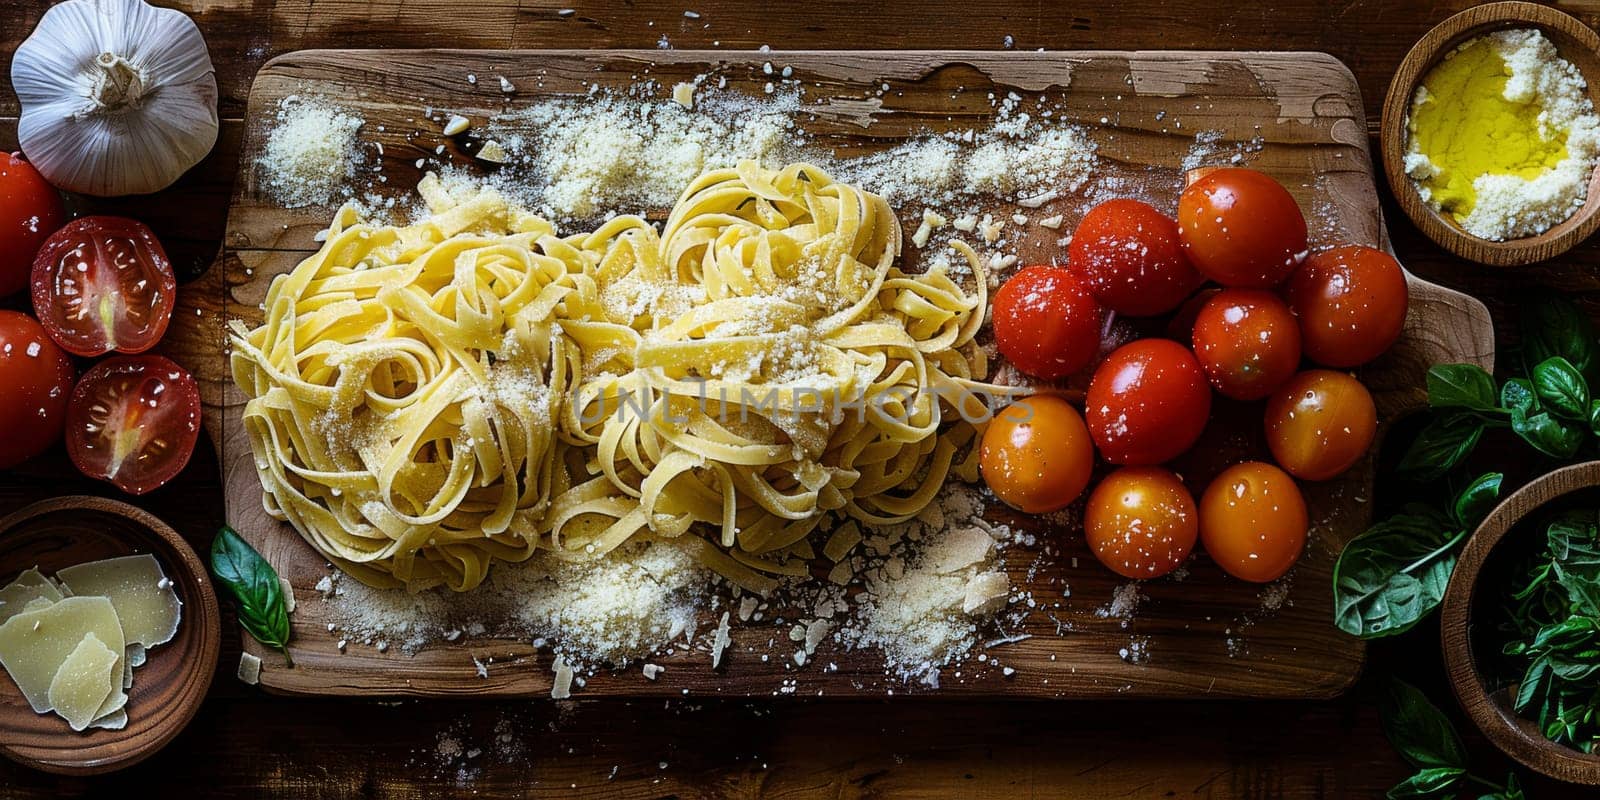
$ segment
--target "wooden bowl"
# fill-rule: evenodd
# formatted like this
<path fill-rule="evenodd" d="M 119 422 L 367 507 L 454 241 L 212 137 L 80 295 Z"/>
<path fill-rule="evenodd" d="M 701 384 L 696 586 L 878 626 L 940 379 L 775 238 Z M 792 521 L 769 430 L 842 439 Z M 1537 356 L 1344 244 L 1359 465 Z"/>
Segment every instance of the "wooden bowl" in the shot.
<path fill-rule="evenodd" d="M 1553 42 L 1562 57 L 1574 64 L 1584 76 L 1590 96 L 1600 109 L 1600 35 L 1575 18 L 1553 8 L 1528 2 L 1497 2 L 1466 9 L 1435 26 L 1409 51 L 1392 79 L 1383 107 L 1380 132 L 1383 165 L 1391 188 L 1404 212 L 1429 238 L 1456 255 L 1480 263 L 1495 266 L 1520 266 L 1549 259 L 1568 251 L 1600 227 L 1600 169 L 1591 175 L 1585 205 L 1563 222 L 1538 235 L 1501 242 L 1490 241 L 1468 234 L 1452 219 L 1431 207 L 1423 198 L 1403 167 L 1409 138 L 1405 125 L 1415 90 L 1428 70 L 1446 54 L 1471 38 L 1497 30 L 1511 28 L 1538 28 Z"/>
<path fill-rule="evenodd" d="M 1534 723 L 1513 712 L 1507 692 L 1503 690 L 1490 694 L 1477 667 L 1472 641 L 1471 619 L 1477 584 L 1493 551 L 1514 531 L 1513 539 L 1543 534 L 1523 523 L 1531 518 L 1536 523 L 1544 510 L 1560 503 L 1582 501 L 1585 507 L 1600 506 L 1600 460 L 1561 468 L 1537 479 L 1506 498 L 1486 518 L 1466 543 L 1443 598 L 1441 626 L 1443 655 L 1452 688 L 1463 709 L 1485 736 L 1507 755 L 1531 769 L 1554 778 L 1583 785 L 1600 786 L 1600 755 L 1588 755 L 1545 738 Z M 1490 580 L 1485 589 L 1506 591 L 1506 586 Z M 1500 558 L 1511 557 L 1505 548 L 1501 549 Z"/>
<path fill-rule="evenodd" d="M 127 705 L 128 721 L 125 729 L 74 732 L 55 714 L 36 715 L 9 676 L 0 677 L 0 753 L 22 764 L 55 773 L 77 775 L 104 773 L 129 766 L 154 753 L 174 738 L 194 716 L 208 690 L 219 657 L 220 616 L 209 573 L 196 553 L 174 530 L 149 513 L 128 504 L 99 497 L 79 496 L 55 498 L 34 503 L 0 520 L 0 580 L 8 581 L 18 572 L 37 565 L 47 576 L 58 569 L 93 560 L 142 553 L 155 555 L 183 604 L 180 626 L 173 640 L 149 651 L 147 662 L 137 669 Z"/>

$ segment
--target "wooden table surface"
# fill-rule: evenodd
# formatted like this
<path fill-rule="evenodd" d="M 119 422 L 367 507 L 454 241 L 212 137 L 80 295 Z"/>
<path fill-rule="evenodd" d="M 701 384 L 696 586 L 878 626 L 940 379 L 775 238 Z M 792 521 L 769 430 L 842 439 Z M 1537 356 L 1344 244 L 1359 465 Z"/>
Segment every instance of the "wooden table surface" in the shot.
<path fill-rule="evenodd" d="M 991 703 L 935 699 L 627 702 L 364 702 L 273 698 L 234 680 L 237 644 L 231 621 L 213 692 L 192 726 L 163 752 L 126 772 L 100 779 L 62 779 L 0 761 L 0 798 L 95 795 L 134 786 L 158 796 L 429 797 L 453 795 L 567 797 L 1056 797 L 1375 798 L 1409 771 L 1383 739 L 1373 699 L 1383 677 L 1398 673 L 1419 684 L 1454 715 L 1483 774 L 1500 775 L 1506 762 L 1468 728 L 1449 697 L 1439 662 L 1436 623 L 1372 648 L 1366 678 L 1341 700 L 1314 703 L 1168 702 Z M 556 47 L 1113 49 L 1282 49 L 1330 51 L 1355 71 L 1374 127 L 1389 77 L 1410 45 L 1433 25 L 1471 2 L 1285 0 L 1228 4 L 1202 0 L 1013 3 L 996 0 L 774 3 L 528 0 L 162 0 L 192 14 L 209 42 L 221 93 L 222 132 L 213 154 L 174 187 L 150 198 L 93 203 L 92 211 L 135 215 L 155 227 L 185 280 L 205 269 L 217 250 L 238 158 L 244 100 L 256 69 L 275 54 L 304 48 L 367 47 L 545 48 Z M 1600 319 L 1600 238 L 1551 263 L 1505 273 L 1458 262 L 1423 238 L 1390 203 L 1385 209 L 1396 249 L 1408 268 L 1431 280 L 1474 293 L 1495 313 L 1502 352 L 1515 340 L 1509 324 L 1524 289 L 1543 286 L 1569 293 Z M 204 444 L 174 484 L 135 501 L 165 519 L 202 550 L 224 518 L 216 455 Z M 115 493 L 76 475 L 58 450 L 0 477 L 0 514 L 56 493 Z M 6 0 L 0 7 L 0 70 L 8 74 L 10 54 L 50 3 L 46 0 Z M 17 104 L 7 81 L 0 90 L 0 146 L 14 148 Z M 1600 24 L 1600 0 L 1570 0 L 1556 4 L 1592 25 Z M 1580 790 L 1530 779 L 1530 798 L 1580 797 Z"/>

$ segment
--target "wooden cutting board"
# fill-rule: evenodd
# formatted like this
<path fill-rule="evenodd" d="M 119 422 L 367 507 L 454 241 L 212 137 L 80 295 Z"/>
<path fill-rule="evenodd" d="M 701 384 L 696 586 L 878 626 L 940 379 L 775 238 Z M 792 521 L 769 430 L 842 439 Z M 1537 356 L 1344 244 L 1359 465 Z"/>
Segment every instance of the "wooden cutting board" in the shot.
<path fill-rule="evenodd" d="M 592 84 L 620 88 L 647 77 L 666 89 L 707 71 L 726 76 L 730 87 L 759 97 L 770 79 L 762 66 L 790 67 L 806 93 L 798 124 L 841 151 L 870 152 L 921 132 L 981 126 L 994 114 L 988 94 L 1043 92 L 1066 99 L 1067 116 L 1091 128 L 1105 169 L 1139 183 L 1170 212 L 1198 132 L 1215 131 L 1220 149 L 1281 179 L 1308 213 L 1314 245 L 1346 241 L 1387 247 L 1357 84 L 1340 61 L 1317 53 L 1133 52 L 964 52 L 414 51 L 304 51 L 278 57 L 260 71 L 249 98 L 249 122 L 223 250 L 214 269 L 184 290 L 168 349 L 203 380 L 207 428 L 223 461 L 229 521 L 291 581 L 300 602 L 294 616 L 293 667 L 247 638 L 246 647 L 266 659 L 261 683 L 275 692 L 319 695 L 547 695 L 552 683 L 552 656 L 525 641 L 464 638 L 410 655 L 351 644 L 341 653 L 315 586 L 327 565 L 292 529 L 267 518 L 239 418 L 241 398 L 227 377 L 223 320 L 235 317 L 256 325 L 267 284 L 312 251 L 329 209 L 282 209 L 258 191 L 255 163 L 279 99 L 295 94 L 333 97 L 366 117 L 360 138 L 383 143 L 382 172 L 399 193 L 420 177 L 414 162 L 444 141 L 421 113 L 428 106 L 482 118 L 543 96 L 586 93 Z M 1036 534 L 1043 548 L 1012 547 L 1005 558 L 1014 585 L 1029 589 L 1041 609 L 1010 634 L 1030 634 L 945 673 L 941 693 L 1003 697 L 1328 697 L 1348 687 L 1361 670 L 1365 645 L 1332 627 L 1329 577 L 1337 552 L 1370 521 L 1371 459 L 1339 480 L 1306 486 L 1314 533 L 1284 597 L 1264 600 L 1262 588 L 1227 578 L 1201 555 L 1184 581 L 1151 581 L 1139 589 L 1146 598 L 1130 622 L 1098 615 L 1124 581 L 1099 566 L 1076 531 L 992 509 L 994 517 Z M 885 676 L 881 654 L 824 643 L 803 670 L 779 656 L 766 663 L 743 651 L 784 633 L 768 624 L 734 625 L 730 654 L 715 672 L 703 647 L 653 659 L 668 669 L 654 682 L 635 669 L 592 677 L 576 696 L 768 696 L 780 691 L 801 695 L 899 695 L 933 691 Z M 1493 331 L 1485 308 L 1474 299 L 1413 278 L 1406 334 L 1390 354 L 1362 371 L 1386 423 L 1424 402 L 1423 373 L 1430 363 L 1468 361 L 1492 367 Z M 1244 409 L 1237 434 L 1203 441 L 1189 470 L 1214 469 L 1259 427 L 1259 410 Z M 1024 261 L 1058 256 L 1057 233 L 1031 225 L 1031 240 L 1018 248 Z M 1069 232 L 1086 208 L 1069 198 L 1027 214 L 1063 213 Z M 473 160 L 449 145 L 447 158 L 464 166 Z M 1140 664 L 1125 657 L 1137 644 L 1148 654 Z M 921 206 L 901 210 L 911 230 Z M 509 78 L 516 91 L 503 94 L 497 76 Z M 488 675 L 480 678 L 474 660 L 488 663 Z M 1016 671 L 1005 677 L 993 660 Z"/>

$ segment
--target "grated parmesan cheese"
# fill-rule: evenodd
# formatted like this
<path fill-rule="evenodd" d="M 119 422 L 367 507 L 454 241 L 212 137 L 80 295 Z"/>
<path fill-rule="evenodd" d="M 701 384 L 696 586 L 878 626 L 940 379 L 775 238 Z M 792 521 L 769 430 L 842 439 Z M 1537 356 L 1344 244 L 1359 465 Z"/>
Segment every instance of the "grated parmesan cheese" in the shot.
<path fill-rule="evenodd" d="M 363 162 L 357 151 L 357 132 L 365 122 L 361 117 L 318 100 L 289 96 L 280 101 L 275 121 L 257 165 L 262 175 L 262 183 L 268 194 L 288 208 L 330 204 L 351 194 L 350 182 Z"/>

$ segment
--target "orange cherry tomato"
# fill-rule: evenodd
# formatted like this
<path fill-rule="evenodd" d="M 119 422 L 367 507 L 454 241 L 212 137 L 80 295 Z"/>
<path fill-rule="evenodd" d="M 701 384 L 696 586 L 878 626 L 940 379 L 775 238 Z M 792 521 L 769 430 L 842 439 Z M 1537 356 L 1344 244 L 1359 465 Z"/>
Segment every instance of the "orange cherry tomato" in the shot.
<path fill-rule="evenodd" d="M 1394 258 L 1379 249 L 1348 244 L 1311 255 L 1289 279 L 1285 293 L 1300 326 L 1305 354 L 1312 360 L 1330 367 L 1354 367 L 1372 360 L 1387 350 L 1402 335 L 1409 296 L 1404 272 Z"/>
<path fill-rule="evenodd" d="M 1290 379 L 1268 402 L 1265 415 L 1267 441 L 1275 459 L 1288 472 L 1304 480 L 1326 480 L 1341 474 L 1355 464 L 1367 453 L 1376 432 L 1376 411 L 1371 395 L 1361 382 L 1347 373 L 1317 369 L 1299 373 Z"/>
<path fill-rule="evenodd" d="M 1044 513 L 1064 508 L 1078 498 L 1087 486 L 1094 465 L 1094 453 L 1089 434 L 1078 411 L 1062 398 L 1051 395 L 1037 395 L 1018 400 L 1005 408 L 989 423 L 983 434 L 980 450 L 980 469 L 987 485 L 1005 503 L 1026 513 Z"/>
<path fill-rule="evenodd" d="M 993 330 L 997 346 L 1006 359 L 1027 374 L 1051 381 L 1083 370 L 1098 353 L 1105 321 L 1105 312 L 1076 275 L 1064 268 L 1047 266 L 1029 266 L 1021 270 L 1003 284 L 995 294 L 993 305 Z"/>
<path fill-rule="evenodd" d="M 1198 533 L 1198 516 L 1193 498 L 1179 477 L 1171 471 L 1158 467 L 1124 467 L 1105 477 L 1089 496 L 1084 517 L 1086 541 L 1099 560 L 1114 572 L 1127 578 L 1142 579 L 1154 578 L 1170 573 L 1186 560 L 1194 546 Z"/>
<path fill-rule="evenodd" d="M 1210 388 L 1193 354 L 1179 343 L 1164 339 L 1141 339 L 1113 351 L 1094 372 L 1086 398 L 1087 421 L 1096 446 L 1108 462 L 1130 465 L 1151 465 L 1166 462 L 1188 450 L 1204 429 L 1211 405 Z"/>
<path fill-rule="evenodd" d="M 1091 291 L 1102 304 L 1116 312 L 1131 316 L 1152 316 L 1174 310 L 1203 282 L 1180 246 L 1176 222 L 1147 204 L 1132 199 L 1114 199 L 1096 205 L 1087 213 L 1074 232 L 1069 247 L 1069 264 L 1083 275 Z"/>
<path fill-rule="evenodd" d="M 1228 287 L 1269 288 L 1281 283 L 1306 257 L 1308 227 L 1292 195 L 1274 179 L 1259 171 L 1242 168 L 1224 168 L 1210 171 L 1186 187 L 1179 199 L 1178 222 L 1183 249 L 1196 269 L 1207 278 Z"/>
<path fill-rule="evenodd" d="M 1255 400 L 1266 396 L 1294 374 L 1300 363 L 1300 329 L 1288 306 L 1277 296 L 1264 290 L 1226 289 L 1214 294 L 1197 315 L 1192 331 L 1195 354 L 1211 385 L 1222 395 L 1238 400 Z"/>
<path fill-rule="evenodd" d="M 1243 580 L 1264 583 L 1281 577 L 1298 560 L 1305 544 L 1308 527 L 1308 516 L 1304 500 L 1292 477 L 1276 467 L 1262 462 L 1245 462 L 1229 468 L 1212 481 L 1201 498 L 1199 510 L 1200 538 L 1207 553 L 1224 571 Z"/>

